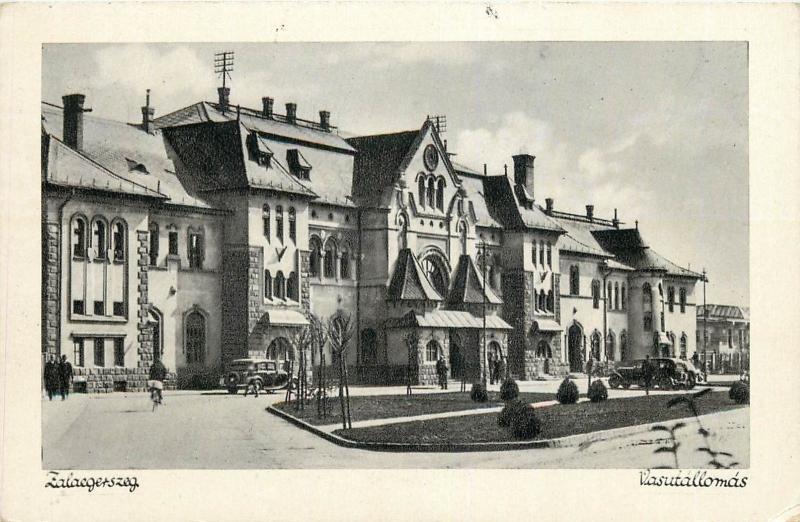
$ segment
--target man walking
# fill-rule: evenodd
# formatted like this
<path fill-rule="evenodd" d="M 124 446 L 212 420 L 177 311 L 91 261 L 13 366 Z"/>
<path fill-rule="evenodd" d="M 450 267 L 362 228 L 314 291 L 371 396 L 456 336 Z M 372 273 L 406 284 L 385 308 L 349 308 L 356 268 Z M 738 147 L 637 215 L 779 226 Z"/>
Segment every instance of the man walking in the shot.
<path fill-rule="evenodd" d="M 650 357 L 651 356 L 647 355 L 645 360 L 642 365 L 642 371 L 646 393 L 649 397 L 649 391 L 652 383 L 653 375 L 653 369 L 652 365 L 650 361 Z"/>
<path fill-rule="evenodd" d="M 52 401 L 53 396 L 58 392 L 60 385 L 60 376 L 59 365 L 54 361 L 54 356 L 51 354 L 44 367 L 44 379 L 45 387 L 49 400 Z"/>
<path fill-rule="evenodd" d="M 67 358 L 66 354 L 61 356 L 61 361 L 58 368 L 60 389 L 60 393 L 63 401 L 68 396 L 73 376 L 73 369 Z"/>
<path fill-rule="evenodd" d="M 447 372 L 448 370 L 447 365 L 443 357 L 441 355 L 437 362 L 436 367 L 439 383 L 440 389 L 447 390 Z"/>
<path fill-rule="evenodd" d="M 246 379 L 245 391 L 244 396 L 246 397 L 251 390 L 256 398 L 257 398 L 259 394 L 259 387 L 256 381 L 255 374 L 254 366 L 251 364 L 248 368 L 245 379 Z"/>

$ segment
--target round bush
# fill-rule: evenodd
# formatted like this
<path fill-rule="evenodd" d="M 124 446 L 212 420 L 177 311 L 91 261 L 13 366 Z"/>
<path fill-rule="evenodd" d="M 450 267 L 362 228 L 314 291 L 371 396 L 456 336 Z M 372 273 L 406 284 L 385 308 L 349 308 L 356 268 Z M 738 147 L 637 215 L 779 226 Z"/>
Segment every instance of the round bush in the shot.
<path fill-rule="evenodd" d="M 480 383 L 473 384 L 471 389 L 470 396 L 471 400 L 475 402 L 486 402 L 488 399 L 488 394 L 486 388 L 486 386 Z"/>
<path fill-rule="evenodd" d="M 516 399 L 519 395 L 519 388 L 517 384 L 514 380 L 509 378 L 502 383 L 500 390 L 500 397 L 502 401 L 508 401 Z"/>
<path fill-rule="evenodd" d="M 518 439 L 526 440 L 534 438 L 541 432 L 541 425 L 540 421 L 536 415 L 534 407 L 529 404 L 523 406 L 520 412 L 511 419 L 511 430 L 514 437 Z"/>
<path fill-rule="evenodd" d="M 730 387 L 729 394 L 729 398 L 736 402 L 738 404 L 744 404 L 749 403 L 749 386 L 745 383 L 740 381 L 735 383 Z"/>
<path fill-rule="evenodd" d="M 560 385 L 556 394 L 557 400 L 562 404 L 573 404 L 577 402 L 579 395 L 577 385 L 572 381 L 567 378 L 565 378 Z"/>
<path fill-rule="evenodd" d="M 598 380 L 593 381 L 588 391 L 588 396 L 591 402 L 599 402 L 607 400 L 608 396 L 607 388 L 603 382 L 599 378 Z"/>
<path fill-rule="evenodd" d="M 519 416 L 526 405 L 520 400 L 515 399 L 507 402 L 506 405 L 500 413 L 498 417 L 498 425 L 501 427 L 510 427 L 512 424 L 515 418 Z"/>

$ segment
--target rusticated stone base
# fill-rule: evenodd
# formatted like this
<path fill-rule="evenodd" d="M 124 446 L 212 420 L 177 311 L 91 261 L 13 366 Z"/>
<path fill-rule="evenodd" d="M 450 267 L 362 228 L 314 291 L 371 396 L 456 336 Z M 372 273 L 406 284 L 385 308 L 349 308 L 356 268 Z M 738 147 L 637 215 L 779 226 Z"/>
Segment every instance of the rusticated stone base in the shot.
<path fill-rule="evenodd" d="M 149 369 L 140 367 L 136 368 L 74 368 L 74 374 L 72 386 L 73 392 L 97 393 L 108 393 L 116 391 L 133 392 L 140 392 L 147 391 L 147 382 L 149 378 Z M 176 390 L 176 373 L 168 372 L 164 386 L 166 390 Z"/>

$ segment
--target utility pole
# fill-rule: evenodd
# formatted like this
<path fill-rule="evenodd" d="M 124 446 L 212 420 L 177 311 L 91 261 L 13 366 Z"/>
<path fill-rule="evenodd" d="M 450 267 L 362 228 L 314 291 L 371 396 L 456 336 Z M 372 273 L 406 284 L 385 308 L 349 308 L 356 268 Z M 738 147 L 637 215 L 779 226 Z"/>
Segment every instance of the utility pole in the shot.
<path fill-rule="evenodd" d="M 702 272 L 703 278 L 703 363 L 704 367 L 703 370 L 705 374 L 707 367 L 707 340 L 706 319 L 707 315 L 706 298 L 706 285 L 707 279 L 706 274 L 706 270 L 704 267 Z"/>
<path fill-rule="evenodd" d="M 487 300 L 486 287 L 487 283 L 486 278 L 486 268 L 487 264 L 486 249 L 486 244 L 484 240 L 480 245 L 480 247 L 482 254 L 482 267 L 483 287 L 482 291 L 483 297 L 483 303 L 482 310 L 483 320 L 481 366 L 481 382 L 485 387 L 487 383 L 486 373 L 488 363 L 486 356 L 486 304 Z"/>

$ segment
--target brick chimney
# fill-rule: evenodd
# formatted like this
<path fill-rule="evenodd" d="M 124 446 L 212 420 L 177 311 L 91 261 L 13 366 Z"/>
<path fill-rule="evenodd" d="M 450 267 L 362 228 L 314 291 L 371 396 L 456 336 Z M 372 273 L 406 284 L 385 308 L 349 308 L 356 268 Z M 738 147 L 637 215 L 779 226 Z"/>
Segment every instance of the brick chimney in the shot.
<path fill-rule="evenodd" d="M 228 109 L 229 102 L 230 88 L 228 87 L 220 87 L 216 90 L 218 90 L 218 102 L 222 110 L 224 111 Z"/>
<path fill-rule="evenodd" d="M 547 198 L 545 199 L 546 207 L 546 213 L 548 214 L 552 214 L 554 207 L 554 202 L 553 198 Z"/>
<path fill-rule="evenodd" d="M 142 117 L 142 127 L 144 131 L 151 134 L 154 132 L 154 128 L 153 119 L 155 111 L 154 107 L 150 107 L 150 89 L 146 89 L 146 105 L 141 107 Z"/>
<path fill-rule="evenodd" d="M 586 205 L 586 216 L 589 221 L 593 221 L 593 217 L 594 205 Z"/>
<path fill-rule="evenodd" d="M 619 221 L 618 217 L 617 210 L 615 207 L 614 212 L 614 217 L 612 221 L 612 225 L 616 228 L 619 228 Z"/>
<path fill-rule="evenodd" d="M 296 103 L 289 102 L 285 104 L 286 110 L 286 119 L 287 123 L 291 123 L 292 124 L 296 123 L 296 111 L 297 107 Z"/>
<path fill-rule="evenodd" d="M 319 111 L 320 119 L 320 125 L 322 129 L 327 131 L 330 130 L 330 111 L 321 110 Z"/>
<path fill-rule="evenodd" d="M 76 150 L 83 150 L 83 113 L 92 111 L 89 109 L 84 109 L 85 95 L 81 94 L 71 94 L 62 96 L 63 107 L 63 141 L 70 147 Z"/>
<path fill-rule="evenodd" d="M 514 164 L 514 184 L 524 186 L 531 198 L 535 196 L 534 189 L 534 164 L 535 156 L 524 154 L 520 154 L 512 157 Z"/>
<path fill-rule="evenodd" d="M 274 99 L 270 97 L 262 97 L 262 116 L 266 118 L 272 119 L 273 115 Z"/>

